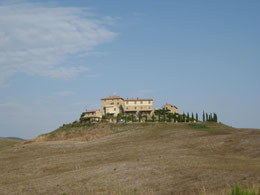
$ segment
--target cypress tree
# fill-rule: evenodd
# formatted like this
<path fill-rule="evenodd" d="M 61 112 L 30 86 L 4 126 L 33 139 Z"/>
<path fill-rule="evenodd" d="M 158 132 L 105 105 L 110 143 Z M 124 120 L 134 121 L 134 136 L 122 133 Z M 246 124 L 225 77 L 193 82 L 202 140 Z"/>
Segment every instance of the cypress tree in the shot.
<path fill-rule="evenodd" d="M 214 113 L 214 122 L 218 122 L 217 115 L 218 114 Z"/>
<path fill-rule="evenodd" d="M 198 113 L 196 113 L 196 122 L 198 122 Z"/>
<path fill-rule="evenodd" d="M 187 113 L 187 117 L 186 122 L 189 122 L 190 120 L 189 113 Z"/>
<path fill-rule="evenodd" d="M 182 118 L 182 122 L 185 122 L 186 120 L 185 113 L 183 112 Z"/>
<path fill-rule="evenodd" d="M 177 115 L 179 116 L 175 116 L 177 117 L 177 121 L 180 122 L 181 122 L 181 115 Z"/>
<path fill-rule="evenodd" d="M 208 121 L 209 120 L 208 113 L 206 113 L 206 121 Z"/>
<path fill-rule="evenodd" d="M 177 118 L 176 113 L 174 113 L 173 118 L 175 123 L 177 120 L 176 121 Z"/>
<path fill-rule="evenodd" d="M 203 122 L 205 122 L 205 112 L 203 110 Z"/>
<path fill-rule="evenodd" d="M 142 113 L 140 111 L 138 115 L 139 115 L 139 122 L 141 122 L 142 117 Z"/>
<path fill-rule="evenodd" d="M 153 113 L 152 118 L 152 122 L 154 122 L 155 121 L 155 117 Z"/>
<path fill-rule="evenodd" d="M 173 117 L 171 112 L 170 114 L 169 112 L 168 117 L 170 123 L 172 121 L 172 117 Z"/>
<path fill-rule="evenodd" d="M 194 122 L 194 115 L 192 111 L 192 114 L 191 121 Z"/>

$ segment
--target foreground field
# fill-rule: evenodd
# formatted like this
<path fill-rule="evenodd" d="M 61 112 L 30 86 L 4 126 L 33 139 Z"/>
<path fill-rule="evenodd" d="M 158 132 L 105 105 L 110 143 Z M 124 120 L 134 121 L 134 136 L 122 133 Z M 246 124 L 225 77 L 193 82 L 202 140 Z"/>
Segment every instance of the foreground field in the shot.
<path fill-rule="evenodd" d="M 246 188 L 257 188 L 260 183 L 260 130 L 236 129 L 216 124 L 206 124 L 206 126 L 166 124 L 123 124 L 121 125 L 106 125 L 94 127 L 88 130 L 92 137 L 96 133 L 107 132 L 89 141 L 77 141 L 75 136 L 73 141 L 39 141 L 23 144 L 18 144 L 13 147 L 0 150 L 0 168 L 1 172 L 0 183 L 0 194 L 103 194 L 224 194 L 228 191 L 237 183 Z M 80 134 L 84 135 L 81 128 Z"/>

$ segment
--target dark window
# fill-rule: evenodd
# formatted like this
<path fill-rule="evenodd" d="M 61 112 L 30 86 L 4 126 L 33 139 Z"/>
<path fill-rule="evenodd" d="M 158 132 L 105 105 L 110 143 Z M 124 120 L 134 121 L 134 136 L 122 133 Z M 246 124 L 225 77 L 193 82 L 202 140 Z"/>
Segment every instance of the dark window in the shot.
<path fill-rule="evenodd" d="M 114 108 L 114 111 L 116 111 L 116 108 Z"/>
<path fill-rule="evenodd" d="M 141 101 L 141 104 L 143 104 L 143 101 Z"/>
<path fill-rule="evenodd" d="M 134 103 L 136 104 L 136 100 Z"/>
<path fill-rule="evenodd" d="M 150 104 L 152 102 L 149 101 L 148 103 Z"/>
<path fill-rule="evenodd" d="M 136 107 L 135 108 L 136 110 Z"/>

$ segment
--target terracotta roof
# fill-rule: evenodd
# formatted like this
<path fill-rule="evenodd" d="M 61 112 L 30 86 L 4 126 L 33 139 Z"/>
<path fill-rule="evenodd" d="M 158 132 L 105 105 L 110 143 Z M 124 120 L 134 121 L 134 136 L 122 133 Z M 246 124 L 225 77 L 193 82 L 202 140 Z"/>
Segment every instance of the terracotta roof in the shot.
<path fill-rule="evenodd" d="M 177 109 L 179 109 L 174 105 L 170 104 L 167 104 L 163 105 L 163 108 L 165 106 L 169 106 L 174 107 Z"/>
<path fill-rule="evenodd" d="M 105 100 L 118 99 L 124 99 L 119 96 L 110 96 L 108 97 L 103 98 L 100 100 Z"/>
<path fill-rule="evenodd" d="M 100 111 L 99 109 L 97 110 L 86 110 L 85 113 L 91 113 L 95 112 Z"/>
<path fill-rule="evenodd" d="M 153 101 L 153 99 L 143 99 L 135 98 L 137 99 L 132 98 L 130 99 L 125 99 L 125 101 Z"/>

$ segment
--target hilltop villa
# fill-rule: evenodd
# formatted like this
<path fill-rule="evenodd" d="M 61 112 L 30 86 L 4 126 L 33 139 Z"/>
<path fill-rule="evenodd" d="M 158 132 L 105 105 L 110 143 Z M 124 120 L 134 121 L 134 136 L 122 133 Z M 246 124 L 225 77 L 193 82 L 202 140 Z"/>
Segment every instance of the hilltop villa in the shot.
<path fill-rule="evenodd" d="M 86 110 L 83 114 L 83 118 L 90 118 L 91 121 L 99 121 L 102 115 L 108 115 L 111 116 L 115 117 L 119 114 L 126 115 L 139 115 L 139 113 L 144 114 L 150 117 L 152 116 L 154 112 L 153 105 L 153 99 L 149 99 L 131 98 L 123 99 L 122 97 L 118 96 L 110 96 L 108 97 L 102 98 L 101 101 L 102 110 L 100 113 L 100 110 Z M 170 104 L 166 104 L 162 106 L 162 109 L 166 110 L 170 110 L 171 113 L 178 113 L 178 108 L 175 106 Z"/>

